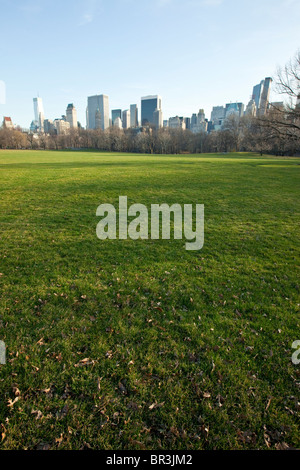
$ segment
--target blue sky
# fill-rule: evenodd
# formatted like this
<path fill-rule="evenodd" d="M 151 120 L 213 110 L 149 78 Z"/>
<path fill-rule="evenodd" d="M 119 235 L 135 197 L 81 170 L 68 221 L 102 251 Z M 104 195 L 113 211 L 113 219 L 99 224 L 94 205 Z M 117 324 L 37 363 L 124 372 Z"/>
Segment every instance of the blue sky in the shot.
<path fill-rule="evenodd" d="M 28 128 L 33 117 L 32 98 L 38 95 L 43 99 L 46 117 L 53 119 L 64 114 L 68 103 L 73 102 L 78 110 L 78 119 L 84 126 L 87 96 L 102 93 L 109 95 L 110 109 L 119 108 L 128 109 L 131 103 L 137 103 L 140 109 L 140 97 L 149 94 L 161 94 L 164 119 L 174 115 L 189 116 L 203 107 L 208 118 L 213 105 L 221 105 L 231 101 L 248 102 L 253 86 L 264 78 L 275 74 L 277 66 L 285 64 L 300 49 L 300 0 L 60 0 L 0 0 L 0 79 L 6 83 L 6 104 L 0 104 L 0 120 L 5 115 L 11 116 L 14 123 Z"/>

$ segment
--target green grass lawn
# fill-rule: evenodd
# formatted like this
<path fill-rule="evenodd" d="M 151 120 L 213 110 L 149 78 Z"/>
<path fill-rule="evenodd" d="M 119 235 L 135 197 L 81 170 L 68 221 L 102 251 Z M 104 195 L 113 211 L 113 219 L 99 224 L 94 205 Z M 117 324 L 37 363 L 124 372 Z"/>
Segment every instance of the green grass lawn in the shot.
<path fill-rule="evenodd" d="M 7 365 L 0 365 L 0 449 L 173 449 L 270 449 L 299 446 L 299 392 L 300 367 L 292 363 L 292 343 L 299 338 L 299 191 L 300 159 L 263 157 L 249 154 L 165 156 L 127 155 L 86 152 L 0 151 L 0 337 L 7 345 Z M 153 203 L 205 204 L 205 246 L 200 252 L 186 252 L 184 240 L 100 241 L 96 236 L 96 208 L 102 203 L 118 204 L 118 195 L 127 195 L 129 204 L 142 203 L 149 207 Z"/>

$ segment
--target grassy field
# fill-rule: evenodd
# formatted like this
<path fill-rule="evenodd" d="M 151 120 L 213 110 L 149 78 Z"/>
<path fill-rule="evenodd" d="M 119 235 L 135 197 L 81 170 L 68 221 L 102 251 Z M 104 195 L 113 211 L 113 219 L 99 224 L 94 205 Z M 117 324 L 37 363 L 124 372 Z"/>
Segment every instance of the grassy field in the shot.
<path fill-rule="evenodd" d="M 276 449 L 299 446 L 299 400 L 300 367 L 292 363 L 292 343 L 299 338 L 299 189 L 300 159 L 263 157 L 251 154 L 163 156 L 109 154 L 85 152 L 0 151 L 0 337 L 7 345 L 7 365 L 0 365 L 0 449 Z M 100 241 L 96 236 L 96 208 L 102 203 L 118 204 L 118 195 L 128 195 L 128 203 L 205 204 L 205 246 L 200 252 L 186 252 L 183 241 L 115 240 Z"/>

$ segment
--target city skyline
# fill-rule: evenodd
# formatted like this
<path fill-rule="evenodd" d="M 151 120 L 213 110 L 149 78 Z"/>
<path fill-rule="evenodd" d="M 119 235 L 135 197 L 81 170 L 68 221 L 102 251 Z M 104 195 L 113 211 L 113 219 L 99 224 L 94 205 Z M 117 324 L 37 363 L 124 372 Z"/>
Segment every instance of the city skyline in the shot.
<path fill-rule="evenodd" d="M 209 132 L 222 129 L 224 121 L 232 115 L 236 115 L 239 119 L 245 115 L 262 116 L 268 112 L 271 94 L 272 78 L 267 77 L 253 87 L 249 102 L 246 106 L 243 102 L 227 103 L 223 106 L 213 106 L 209 117 L 205 115 L 204 109 L 199 109 L 199 113 L 193 113 L 191 117 L 185 116 L 171 116 L 167 119 L 163 120 L 162 103 L 162 97 L 158 95 L 149 95 L 140 98 L 140 104 L 141 120 L 138 119 L 139 111 L 138 104 L 131 104 L 129 109 L 110 109 L 108 96 L 99 94 L 87 97 L 86 118 L 85 126 L 77 120 L 77 110 L 73 103 L 69 103 L 66 110 L 66 114 L 54 119 L 45 118 L 42 97 L 33 98 L 34 118 L 30 126 L 30 131 L 50 133 L 56 130 L 59 134 L 80 127 L 92 130 L 99 129 L 105 130 L 113 126 L 125 129 L 151 125 L 157 128 L 165 127 L 187 129 L 194 133 Z M 274 102 L 278 106 L 282 106 L 284 102 Z M 5 116 L 2 124 L 5 125 Z"/>
<path fill-rule="evenodd" d="M 130 127 L 135 127 L 132 125 L 130 111 L 135 106 L 135 121 L 142 126 L 142 112 L 143 100 L 158 98 L 160 102 L 160 106 L 159 110 L 162 111 L 161 106 L 162 99 L 161 95 L 149 95 L 139 98 L 140 106 L 136 104 L 128 104 L 124 108 L 112 109 L 108 95 L 100 93 L 97 93 L 91 96 L 86 97 L 87 103 L 85 107 L 85 119 L 81 122 L 78 117 L 78 122 L 84 128 L 94 129 L 98 127 L 104 130 L 113 124 L 115 112 L 122 119 L 122 113 L 129 110 Z M 256 112 L 262 105 L 262 100 L 265 99 L 264 107 L 266 110 L 266 103 L 274 101 L 273 97 L 281 98 L 281 96 L 276 94 L 272 88 L 272 84 L 273 78 L 267 77 L 257 84 L 253 86 L 253 91 L 249 95 L 249 100 L 244 103 L 238 101 L 231 101 L 225 105 L 234 104 L 244 105 L 246 110 L 247 105 L 253 101 L 256 106 Z M 62 118 L 63 103 L 60 107 L 60 110 L 56 116 L 49 116 L 44 110 L 44 102 L 41 96 L 33 97 L 34 108 L 33 113 L 30 117 L 31 126 L 35 122 L 42 129 L 44 120 L 58 120 Z M 96 100 L 93 109 L 93 116 L 98 109 L 103 112 L 104 107 L 106 107 L 106 119 L 105 126 L 102 122 L 100 126 L 95 125 L 95 115 L 92 119 L 93 123 L 90 127 L 88 115 L 89 100 Z M 213 103 L 209 109 L 205 110 L 198 103 L 198 109 L 203 109 L 205 115 L 211 119 L 210 117 L 215 108 L 223 107 L 226 102 L 222 103 Z M 188 117 L 192 116 L 197 108 L 197 103 L 190 115 L 185 115 L 178 110 L 173 116 L 168 116 L 167 119 L 180 116 Z M 20 126 L 24 129 L 30 129 L 30 123 L 26 126 L 21 126 L 13 116 L 9 115 L 16 126 Z M 68 108 L 72 106 L 77 114 L 82 115 L 82 113 L 78 113 L 78 109 L 72 103 L 67 106 L 66 117 L 68 114 Z M 100 103 L 99 99 L 103 100 L 104 96 L 105 102 Z M 141 114 L 141 120 L 138 119 L 139 111 Z M 263 86 L 267 80 L 267 88 Z M 8 115 L 3 113 L 3 117 Z M 164 118 L 167 113 L 163 113 Z M 99 117 L 102 116 L 100 111 Z M 74 128 L 74 125 L 69 126 Z M 69 121 L 68 117 L 66 120 Z"/>
<path fill-rule="evenodd" d="M 110 96 L 110 109 L 126 109 L 140 97 L 157 92 L 164 97 L 163 114 L 169 117 L 178 115 L 190 116 L 201 107 L 208 116 L 213 106 L 228 102 L 249 102 L 252 86 L 263 77 L 274 76 L 277 66 L 283 65 L 293 56 L 299 47 L 298 30 L 300 15 L 300 3 L 293 0 L 254 1 L 245 0 L 242 4 L 233 0 L 189 0 L 183 3 L 178 0 L 155 0 L 151 2 L 132 0 L 113 0 L 109 2 L 94 0 L 72 2 L 67 0 L 60 7 L 60 15 L 43 0 L 16 0 L 13 5 L 7 0 L 0 0 L 2 23 L 2 34 L 9 39 L 0 45 L 2 64 L 0 71 L 0 80 L 6 83 L 6 104 L 0 104 L 1 116 L 10 115 L 15 123 L 28 128 L 32 119 L 32 96 L 43 96 L 45 115 L 53 117 L 62 115 L 62 104 L 75 103 L 79 121 L 85 126 L 86 97 L 102 93 Z M 134 25 L 121 40 L 119 35 L 114 33 L 126 23 Z M 69 23 L 76 32 L 76 44 L 69 44 L 67 30 Z M 270 101 L 280 101 L 273 92 Z M 24 53 L 24 46 L 29 49 L 30 57 Z M 62 39 L 59 43 L 54 40 L 57 35 Z"/>

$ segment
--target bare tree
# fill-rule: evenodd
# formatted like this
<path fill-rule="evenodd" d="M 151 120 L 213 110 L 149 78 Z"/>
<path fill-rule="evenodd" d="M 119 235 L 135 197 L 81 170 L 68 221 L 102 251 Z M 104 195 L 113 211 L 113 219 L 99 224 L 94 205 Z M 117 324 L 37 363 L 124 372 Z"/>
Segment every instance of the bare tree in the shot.
<path fill-rule="evenodd" d="M 262 125 L 269 129 L 270 135 L 273 139 L 279 139 L 282 147 L 294 152 L 299 151 L 300 147 L 300 51 L 283 67 L 278 69 L 275 80 L 277 93 L 283 95 L 286 99 L 283 106 L 277 105 L 271 105 L 267 116 L 261 118 Z"/>

